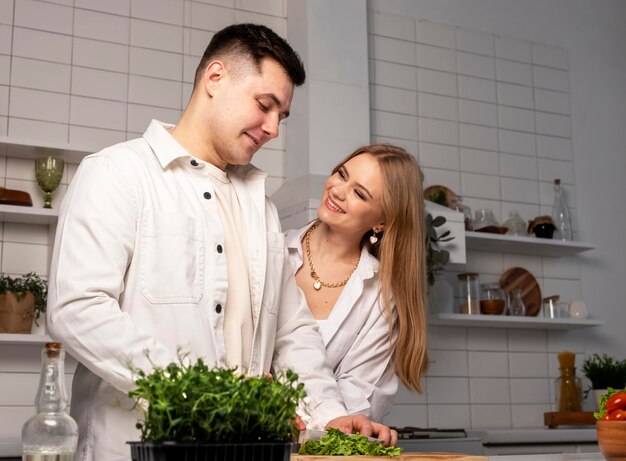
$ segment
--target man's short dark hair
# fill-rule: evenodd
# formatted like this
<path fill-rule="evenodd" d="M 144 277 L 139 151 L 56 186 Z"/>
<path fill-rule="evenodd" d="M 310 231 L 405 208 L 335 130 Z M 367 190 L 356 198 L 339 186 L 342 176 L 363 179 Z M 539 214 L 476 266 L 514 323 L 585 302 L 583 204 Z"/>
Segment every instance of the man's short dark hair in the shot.
<path fill-rule="evenodd" d="M 235 61 L 250 61 L 260 70 L 262 59 L 269 57 L 278 62 L 284 69 L 295 86 L 299 86 L 304 83 L 306 75 L 302 61 L 286 40 L 279 36 L 268 27 L 256 24 L 245 23 L 231 25 L 221 30 L 215 34 L 208 45 L 196 70 L 194 85 L 201 79 L 208 63 L 215 59 L 226 59 L 231 58 Z"/>

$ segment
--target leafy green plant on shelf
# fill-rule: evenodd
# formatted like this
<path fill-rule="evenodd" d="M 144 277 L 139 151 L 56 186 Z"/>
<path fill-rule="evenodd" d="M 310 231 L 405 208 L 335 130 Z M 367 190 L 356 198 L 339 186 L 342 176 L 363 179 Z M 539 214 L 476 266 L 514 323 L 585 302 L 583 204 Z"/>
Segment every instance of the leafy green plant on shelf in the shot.
<path fill-rule="evenodd" d="M 11 276 L 4 274 L 0 275 L 0 294 L 13 293 L 16 299 L 20 301 L 25 297 L 28 292 L 32 293 L 34 297 L 34 319 L 35 323 L 46 310 L 48 287 L 48 282 L 33 272 L 30 272 L 21 276 Z"/>
<path fill-rule="evenodd" d="M 606 354 L 600 355 L 595 353 L 586 358 L 582 365 L 582 371 L 589 380 L 593 389 L 606 389 L 610 388 L 621 389 L 626 386 L 626 360 L 618 360 L 613 357 Z"/>
<path fill-rule="evenodd" d="M 437 229 L 446 223 L 447 219 L 443 216 L 433 217 L 429 212 L 426 217 L 426 227 L 427 269 L 427 278 L 429 287 L 435 283 L 435 277 L 436 273 L 443 269 L 450 259 L 450 254 L 447 250 L 443 249 L 438 245 L 442 242 L 447 242 L 454 239 L 449 230 L 444 232 L 439 235 Z"/>

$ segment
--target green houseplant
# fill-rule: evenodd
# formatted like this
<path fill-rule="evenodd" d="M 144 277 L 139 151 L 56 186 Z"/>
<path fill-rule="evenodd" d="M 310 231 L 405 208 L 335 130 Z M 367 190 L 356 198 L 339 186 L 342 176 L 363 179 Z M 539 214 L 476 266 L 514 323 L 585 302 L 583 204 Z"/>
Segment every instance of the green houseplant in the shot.
<path fill-rule="evenodd" d="M 289 370 L 273 378 L 268 376 L 253 377 L 241 375 L 232 369 L 210 368 L 200 359 L 192 364 L 185 364 L 185 357 L 181 357 L 179 363 L 172 363 L 165 367 L 156 367 L 149 373 L 134 369 L 136 388 L 128 393 L 145 417 L 136 424 L 141 434 L 141 442 L 130 442 L 133 460 L 182 460 L 191 459 L 201 461 L 217 460 L 234 461 L 251 459 L 258 460 L 289 460 L 291 448 L 291 438 L 296 430 L 295 422 L 296 410 L 306 395 L 303 384 L 297 382 L 297 375 Z"/>
<path fill-rule="evenodd" d="M 427 269 L 427 278 L 429 287 L 435 283 L 435 276 L 438 271 L 442 270 L 445 265 L 449 262 L 450 255 L 447 250 L 440 248 L 439 243 L 452 240 L 454 237 L 450 236 L 450 230 L 446 231 L 438 235 L 437 228 L 441 227 L 448 220 L 443 216 L 433 217 L 429 212 L 426 217 L 426 227 Z"/>
<path fill-rule="evenodd" d="M 606 354 L 600 355 L 595 353 L 585 358 L 581 369 L 583 373 L 591 383 L 591 388 L 587 392 L 592 391 L 593 396 L 597 406 L 601 396 L 606 393 L 608 388 L 621 389 L 626 387 L 626 359 L 620 361 Z"/>
<path fill-rule="evenodd" d="M 0 275 L 0 333 L 30 333 L 33 319 L 37 325 L 37 321 L 46 309 L 48 285 L 46 280 L 32 272 L 19 276 L 14 277 L 4 274 Z"/>

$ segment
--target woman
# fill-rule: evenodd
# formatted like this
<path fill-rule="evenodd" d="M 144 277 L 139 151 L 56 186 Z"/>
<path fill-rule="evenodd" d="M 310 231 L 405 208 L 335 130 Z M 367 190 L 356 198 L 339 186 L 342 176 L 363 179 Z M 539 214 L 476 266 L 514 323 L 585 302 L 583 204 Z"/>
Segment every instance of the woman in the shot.
<path fill-rule="evenodd" d="M 286 240 L 297 283 L 304 294 L 313 317 L 318 321 L 329 359 L 349 413 L 364 413 L 374 420 L 380 420 L 388 412 L 397 389 L 397 376 L 410 389 L 421 392 L 420 380 L 427 367 L 426 316 L 426 261 L 424 209 L 421 172 L 414 157 L 401 148 L 389 145 L 371 145 L 356 150 L 335 168 L 325 184 L 317 220 L 301 229 L 288 231 Z"/>

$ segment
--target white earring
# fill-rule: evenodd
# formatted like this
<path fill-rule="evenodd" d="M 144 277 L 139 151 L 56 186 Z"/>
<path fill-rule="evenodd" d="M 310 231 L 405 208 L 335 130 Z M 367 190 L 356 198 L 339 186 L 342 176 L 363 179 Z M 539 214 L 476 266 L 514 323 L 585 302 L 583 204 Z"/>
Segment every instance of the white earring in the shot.
<path fill-rule="evenodd" d="M 374 232 L 369 238 L 369 240 L 372 246 L 378 242 L 378 238 Z"/>

